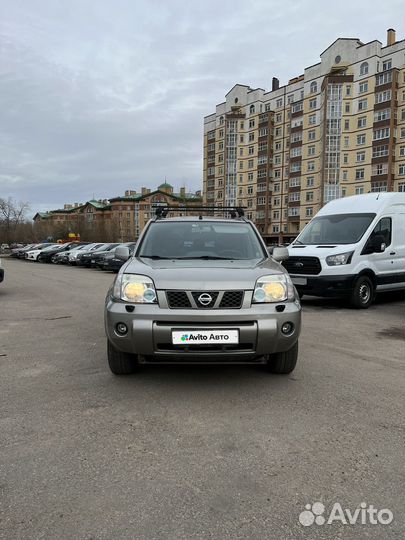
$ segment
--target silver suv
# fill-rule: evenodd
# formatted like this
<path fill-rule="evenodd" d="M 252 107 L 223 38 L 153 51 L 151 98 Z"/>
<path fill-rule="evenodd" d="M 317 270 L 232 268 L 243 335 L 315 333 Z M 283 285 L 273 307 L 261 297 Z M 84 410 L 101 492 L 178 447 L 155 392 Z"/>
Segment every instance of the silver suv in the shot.
<path fill-rule="evenodd" d="M 289 374 L 296 366 L 301 320 L 301 307 L 297 292 L 287 272 L 279 262 L 289 256 L 286 248 L 275 248 L 270 256 L 263 241 L 253 223 L 243 217 L 243 209 L 237 209 L 231 212 L 232 219 L 199 216 L 187 217 L 166 217 L 170 209 L 160 207 L 156 217 L 147 224 L 131 257 L 127 247 L 116 247 L 116 256 L 126 260 L 107 294 L 105 308 L 105 327 L 108 340 L 108 360 L 111 371 L 117 375 L 133 373 L 143 363 L 262 363 L 270 372 Z"/>

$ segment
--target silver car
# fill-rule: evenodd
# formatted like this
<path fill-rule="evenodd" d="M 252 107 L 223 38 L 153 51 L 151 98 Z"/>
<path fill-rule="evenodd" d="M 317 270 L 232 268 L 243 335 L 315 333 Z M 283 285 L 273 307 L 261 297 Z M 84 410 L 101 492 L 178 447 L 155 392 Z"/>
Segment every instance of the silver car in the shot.
<path fill-rule="evenodd" d="M 284 374 L 292 372 L 296 365 L 301 321 L 301 306 L 297 292 L 287 272 L 279 262 L 289 256 L 286 248 L 275 248 L 270 256 L 263 241 L 253 223 L 238 214 L 231 219 L 198 216 L 168 218 L 161 214 L 147 224 L 131 257 L 127 247 L 116 247 L 116 256 L 126 260 L 107 294 L 105 306 L 105 327 L 108 340 L 108 360 L 111 371 L 117 375 L 133 373 L 143 363 L 261 363 L 271 372 Z"/>

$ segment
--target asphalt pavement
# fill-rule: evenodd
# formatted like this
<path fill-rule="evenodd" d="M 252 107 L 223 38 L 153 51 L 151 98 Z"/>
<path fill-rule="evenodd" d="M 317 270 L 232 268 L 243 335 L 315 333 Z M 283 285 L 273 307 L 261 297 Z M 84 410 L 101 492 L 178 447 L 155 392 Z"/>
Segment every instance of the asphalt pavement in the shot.
<path fill-rule="evenodd" d="M 289 376 L 274 376 L 255 366 L 151 366 L 130 377 L 116 378 L 108 371 L 103 320 L 104 295 L 115 275 L 92 270 L 4 259 L 5 280 L 0 286 L 0 539 L 205 539 L 397 539 L 405 537 L 404 516 L 404 294 L 383 295 L 368 311 L 350 310 L 344 302 L 309 298 L 303 300 L 303 325 L 297 369 Z M 327 519 L 334 504 L 353 511 L 363 503 L 393 512 L 390 524 L 328 522 L 304 526 L 298 518 L 304 510 L 307 521 L 312 515 L 305 505 L 322 502 L 316 508 Z"/>

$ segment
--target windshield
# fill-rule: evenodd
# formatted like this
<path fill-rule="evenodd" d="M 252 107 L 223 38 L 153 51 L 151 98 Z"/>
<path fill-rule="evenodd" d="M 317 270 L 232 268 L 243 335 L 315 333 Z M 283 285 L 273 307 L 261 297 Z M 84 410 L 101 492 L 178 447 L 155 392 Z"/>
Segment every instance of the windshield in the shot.
<path fill-rule="evenodd" d="M 327 215 L 314 218 L 297 238 L 294 244 L 307 245 L 320 244 L 318 245 L 329 244 L 348 244 L 357 243 L 364 234 L 375 217 L 375 213 L 365 213 L 363 214 L 345 214 Z"/>
<path fill-rule="evenodd" d="M 50 245 L 52 246 L 48 246 L 42 249 L 42 251 L 47 251 L 52 250 L 56 247 L 58 246 L 56 245 L 57 246 L 54 245 Z"/>
<path fill-rule="evenodd" d="M 180 259 L 243 259 L 247 260 L 254 259 L 263 259 L 264 251 L 258 238 L 250 224 L 242 222 L 210 222 L 180 221 L 168 222 L 162 221 L 151 224 L 141 245 L 137 255 L 141 257 Z"/>

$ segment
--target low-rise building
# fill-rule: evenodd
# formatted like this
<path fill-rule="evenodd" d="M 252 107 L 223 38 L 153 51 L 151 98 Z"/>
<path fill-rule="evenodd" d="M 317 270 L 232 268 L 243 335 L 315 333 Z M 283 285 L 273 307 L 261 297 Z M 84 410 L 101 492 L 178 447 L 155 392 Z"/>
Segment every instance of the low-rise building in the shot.
<path fill-rule="evenodd" d="M 173 186 L 165 182 L 153 191 L 143 186 L 140 192 L 129 190 L 122 196 L 114 197 L 108 200 L 90 200 L 84 204 L 64 205 L 65 208 L 37 213 L 33 218 L 35 226 L 40 233 L 42 237 L 54 236 L 65 237 L 67 233 L 72 232 L 78 233 L 83 240 L 99 240 L 125 242 L 137 239 L 149 219 L 155 215 L 154 205 L 185 206 L 187 207 L 198 206 L 202 205 L 202 196 L 200 191 L 192 192 L 186 192 L 186 188 L 181 188 L 179 192 L 174 192 Z"/>

